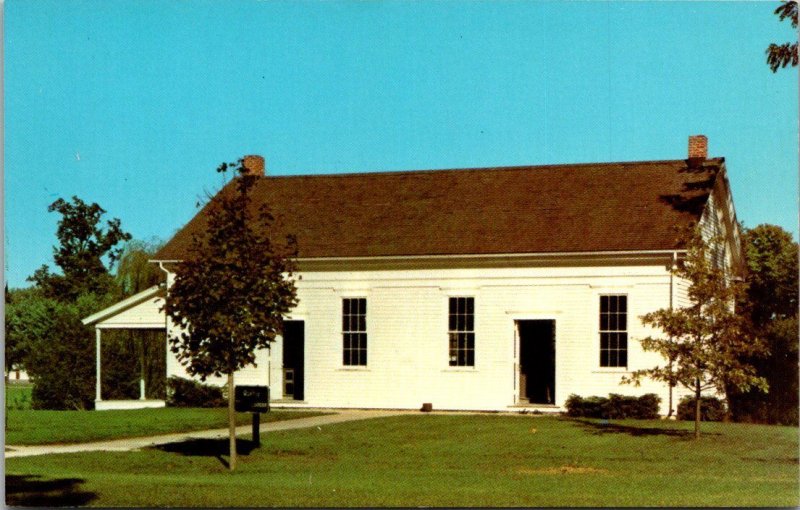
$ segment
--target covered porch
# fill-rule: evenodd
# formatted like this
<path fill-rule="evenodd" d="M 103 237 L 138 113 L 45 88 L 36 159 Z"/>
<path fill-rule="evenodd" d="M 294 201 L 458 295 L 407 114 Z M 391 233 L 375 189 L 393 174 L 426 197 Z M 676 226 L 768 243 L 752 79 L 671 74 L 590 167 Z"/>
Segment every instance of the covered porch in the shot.
<path fill-rule="evenodd" d="M 83 324 L 95 326 L 96 356 L 96 387 L 95 410 L 154 408 L 163 407 L 167 404 L 164 398 L 147 398 L 151 392 L 146 383 L 145 338 L 156 336 L 156 344 L 160 346 L 161 352 L 165 357 L 167 352 L 166 331 L 166 316 L 161 309 L 164 305 L 165 287 L 158 285 L 145 290 L 83 319 Z M 104 331 L 109 336 L 118 336 L 121 331 L 137 332 L 138 340 L 129 335 L 132 342 L 141 341 L 139 365 L 138 398 L 121 398 L 117 395 L 111 398 L 103 398 L 113 392 L 103 388 L 103 372 L 102 359 Z M 166 366 L 164 366 L 162 376 L 166 381 Z M 132 363 L 136 364 L 138 360 L 134 359 Z"/>

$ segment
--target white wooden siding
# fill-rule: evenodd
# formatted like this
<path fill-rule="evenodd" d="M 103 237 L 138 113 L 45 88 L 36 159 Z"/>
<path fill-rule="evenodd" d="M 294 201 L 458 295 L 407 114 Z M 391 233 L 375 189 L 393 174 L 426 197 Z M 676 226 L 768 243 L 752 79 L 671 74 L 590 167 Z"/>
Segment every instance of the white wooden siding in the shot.
<path fill-rule="evenodd" d="M 104 320 L 97 323 L 96 327 L 103 328 L 125 328 L 158 327 L 165 327 L 165 314 L 160 310 L 164 303 L 164 299 L 160 297 L 155 297 L 144 301 Z"/>
<path fill-rule="evenodd" d="M 297 282 L 299 303 L 291 318 L 305 320 L 305 402 L 312 407 L 416 408 L 429 401 L 437 409 L 506 410 L 514 404 L 514 319 L 552 318 L 556 320 L 556 404 L 562 405 L 570 394 L 590 395 L 658 393 L 662 398 L 662 413 L 667 411 L 667 387 L 647 380 L 640 387 L 619 384 L 626 369 L 599 367 L 599 295 L 607 293 L 628 294 L 629 370 L 652 367 L 661 361 L 657 354 L 642 352 L 638 339 L 656 332 L 644 327 L 638 319 L 644 313 L 669 306 L 670 281 L 666 259 L 664 265 L 628 266 L 453 269 L 340 272 L 305 272 Z M 449 296 L 473 296 L 475 300 L 475 367 L 455 367 L 448 365 L 447 311 Z M 342 365 L 341 313 L 343 297 L 367 297 L 368 366 L 346 367 Z M 259 352 L 258 367 L 250 367 L 237 374 L 237 384 L 271 384 L 272 396 L 280 399 L 282 386 L 282 353 L 280 337 L 270 352 Z M 170 354 L 168 374 L 186 375 Z M 213 383 L 221 384 L 226 381 L 213 379 Z"/>

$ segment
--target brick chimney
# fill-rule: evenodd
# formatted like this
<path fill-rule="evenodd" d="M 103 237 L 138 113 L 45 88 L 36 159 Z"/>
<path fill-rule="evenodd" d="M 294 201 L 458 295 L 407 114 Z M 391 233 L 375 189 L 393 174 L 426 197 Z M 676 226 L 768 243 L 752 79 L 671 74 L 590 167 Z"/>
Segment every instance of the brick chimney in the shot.
<path fill-rule="evenodd" d="M 243 157 L 243 166 L 247 175 L 261 176 L 265 176 L 265 160 L 262 156 L 256 155 L 248 155 Z"/>
<path fill-rule="evenodd" d="M 695 135 L 689 136 L 688 145 L 688 159 L 694 159 L 703 160 L 707 159 L 708 153 L 708 138 L 704 135 Z"/>

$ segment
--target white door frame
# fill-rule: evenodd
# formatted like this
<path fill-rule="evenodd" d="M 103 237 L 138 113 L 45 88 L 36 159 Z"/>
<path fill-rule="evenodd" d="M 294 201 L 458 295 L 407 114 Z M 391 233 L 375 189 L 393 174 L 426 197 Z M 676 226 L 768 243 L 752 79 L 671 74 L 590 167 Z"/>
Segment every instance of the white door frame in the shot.
<path fill-rule="evenodd" d="M 557 371 L 559 351 L 558 346 L 558 335 L 559 329 L 558 325 L 560 312 L 546 312 L 548 313 L 515 314 L 511 316 L 511 322 L 513 330 L 513 352 L 512 356 L 513 372 L 513 381 L 512 385 L 513 391 L 513 401 L 512 405 L 519 405 L 521 389 L 519 385 L 520 366 L 519 359 L 520 347 L 519 322 L 529 320 L 550 320 L 554 322 L 554 336 L 555 348 L 554 371 L 554 379 L 557 379 L 558 372 Z M 557 402 L 556 395 L 559 390 L 557 384 L 553 396 L 553 402 Z"/>

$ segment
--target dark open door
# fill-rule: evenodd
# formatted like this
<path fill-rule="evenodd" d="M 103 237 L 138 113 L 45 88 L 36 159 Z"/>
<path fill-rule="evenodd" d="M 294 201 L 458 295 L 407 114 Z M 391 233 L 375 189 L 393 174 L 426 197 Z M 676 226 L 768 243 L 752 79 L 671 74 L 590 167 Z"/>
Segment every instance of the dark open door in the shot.
<path fill-rule="evenodd" d="M 290 398 L 296 400 L 304 400 L 304 321 L 284 321 L 283 330 L 283 366 L 284 384 L 283 393 L 285 398 Z"/>
<path fill-rule="evenodd" d="M 520 401 L 538 404 L 553 404 L 555 400 L 555 320 L 522 320 L 518 322 L 519 340 L 519 365 Z"/>

